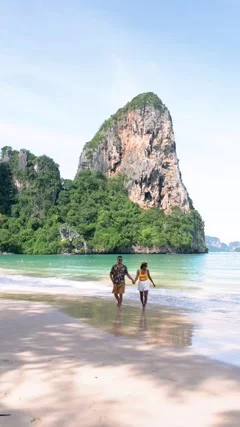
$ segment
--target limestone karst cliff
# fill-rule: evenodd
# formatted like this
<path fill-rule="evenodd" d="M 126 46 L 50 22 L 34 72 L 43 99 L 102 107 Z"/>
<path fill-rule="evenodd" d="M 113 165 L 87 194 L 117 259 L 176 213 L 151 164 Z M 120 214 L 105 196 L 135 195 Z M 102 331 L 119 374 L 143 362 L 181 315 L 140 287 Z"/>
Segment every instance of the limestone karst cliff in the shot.
<path fill-rule="evenodd" d="M 159 207 L 166 213 L 171 212 L 172 208 L 176 206 L 187 212 L 193 208 L 191 200 L 182 180 L 176 151 L 176 147 L 171 116 L 167 108 L 154 93 L 144 93 L 135 98 L 104 123 L 92 140 L 86 143 L 80 157 L 78 171 L 86 169 L 102 172 L 107 178 L 120 173 L 126 176 L 125 184 L 128 191 L 129 198 L 134 202 L 139 204 L 142 208 Z"/>
<path fill-rule="evenodd" d="M 182 181 L 177 158 L 171 118 L 168 110 L 156 95 L 150 93 L 139 95 L 104 123 L 93 139 L 85 145 L 79 164 L 79 171 L 73 181 L 61 178 L 58 166 L 54 161 L 45 155 L 37 156 L 25 149 L 18 151 L 8 147 L 2 147 L 0 154 L 0 252 L 35 254 L 78 253 L 204 253 L 206 249 L 204 230 L 204 223 L 199 213 L 195 210 Z"/>

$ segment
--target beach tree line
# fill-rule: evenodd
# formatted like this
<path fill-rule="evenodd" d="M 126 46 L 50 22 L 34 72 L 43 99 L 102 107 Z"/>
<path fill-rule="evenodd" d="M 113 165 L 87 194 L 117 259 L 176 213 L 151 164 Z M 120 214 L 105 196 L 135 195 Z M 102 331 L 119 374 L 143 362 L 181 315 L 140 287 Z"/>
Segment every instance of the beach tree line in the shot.
<path fill-rule="evenodd" d="M 137 204 L 130 201 L 123 184 L 124 176 L 119 176 L 107 180 L 102 174 L 88 171 L 82 171 L 72 180 L 61 179 L 58 166 L 54 161 L 46 156 L 37 157 L 30 153 L 26 156 L 27 160 L 24 167 L 19 167 L 19 153 L 8 147 L 9 161 L 0 163 L 0 251 L 30 254 L 52 254 L 77 251 L 79 240 L 84 239 L 93 252 L 102 253 L 129 252 L 132 247 L 155 249 L 164 248 L 168 251 L 180 253 L 193 253 L 201 246 L 206 246 L 203 238 L 204 224 L 198 212 L 194 209 L 189 213 L 185 213 L 176 207 L 170 215 L 166 215 L 159 209 L 142 210 Z M 77 235 L 75 241 L 61 240 L 59 230 L 64 224 L 76 231 Z"/>

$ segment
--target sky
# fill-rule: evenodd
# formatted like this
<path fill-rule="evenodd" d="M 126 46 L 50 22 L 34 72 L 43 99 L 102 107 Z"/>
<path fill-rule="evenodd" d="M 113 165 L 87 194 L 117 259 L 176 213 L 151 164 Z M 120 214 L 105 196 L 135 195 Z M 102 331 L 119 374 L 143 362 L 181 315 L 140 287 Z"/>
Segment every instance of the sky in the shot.
<path fill-rule="evenodd" d="M 67 0 L 10 0 L 0 1 L 0 128 L 1 147 L 9 145 L 16 149 L 26 148 L 37 155 L 45 154 L 53 158 L 60 166 L 61 175 L 65 178 L 73 178 L 76 174 L 79 156 L 85 142 L 92 138 L 104 120 L 139 93 L 151 91 L 157 94 L 170 110 L 173 120 L 177 150 L 182 177 L 195 206 L 205 222 L 206 235 L 217 236 L 224 242 L 240 240 L 240 203 L 239 190 L 240 128 L 238 124 L 240 95 L 240 29 L 239 24 L 240 0 L 172 0 L 168 2 L 160 0 L 120 0 Z"/>

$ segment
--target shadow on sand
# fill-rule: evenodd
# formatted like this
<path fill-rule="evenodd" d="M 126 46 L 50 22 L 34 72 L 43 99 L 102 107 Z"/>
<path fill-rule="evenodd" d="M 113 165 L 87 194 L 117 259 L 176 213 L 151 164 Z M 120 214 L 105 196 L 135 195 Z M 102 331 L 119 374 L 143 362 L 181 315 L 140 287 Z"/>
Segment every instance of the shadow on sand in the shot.
<path fill-rule="evenodd" d="M 154 393 L 159 391 L 159 418 L 153 426 L 196 426 L 231 427 L 240 425 L 240 412 L 232 403 L 232 411 L 227 405 L 220 410 L 217 404 L 218 398 L 224 403 L 224 394 L 232 390 L 240 391 L 240 370 L 223 363 L 217 363 L 204 357 L 190 354 L 189 349 L 193 327 L 189 322 L 176 316 L 167 317 L 166 313 L 161 316 L 139 311 L 129 319 L 128 308 L 122 312 L 106 308 L 104 313 L 95 308 L 94 322 L 108 325 L 108 329 L 112 334 L 76 321 L 65 314 L 39 303 L 0 301 L 1 310 L 0 315 L 0 379 L 3 385 L 0 391 L 1 404 L 0 413 L 5 415 L 0 417 L 0 426 L 9 426 L 24 427 L 28 425 L 39 425 L 59 427 L 101 427 L 127 427 L 144 426 L 144 415 L 143 408 L 139 408 L 139 420 L 134 424 L 127 422 L 128 414 L 124 415 L 124 402 L 128 401 L 131 412 L 135 408 L 143 382 L 150 381 Z M 16 407 L 6 407 L 8 394 L 14 393 L 9 384 L 13 381 L 17 389 L 21 390 L 23 380 L 27 382 L 31 376 L 37 379 L 36 390 L 42 383 L 46 389 L 38 394 L 35 389 L 29 399 L 29 410 L 21 409 L 21 402 L 16 400 Z M 187 412 L 192 404 L 200 411 L 204 411 L 203 392 L 207 403 L 213 401 L 214 421 L 210 424 L 198 424 L 193 410 L 192 424 L 179 422 L 178 415 L 185 407 Z M 165 393 L 170 406 L 176 409 L 176 424 L 168 424 L 164 415 L 164 399 L 161 393 Z M 127 369 L 126 387 L 117 398 L 116 394 L 118 378 L 125 375 L 123 369 Z M 83 319 L 89 316 L 89 306 L 81 309 L 75 305 L 74 310 L 80 310 L 79 317 Z M 90 401 L 97 380 L 99 384 L 99 401 Z M 75 397 L 78 385 L 84 387 L 82 400 Z M 104 415 L 103 407 L 113 408 L 115 415 Z M 134 386 L 134 379 L 139 382 L 139 389 L 130 392 Z M 69 305 L 61 308 L 69 314 L 73 308 Z M 199 394 L 201 398 L 199 406 L 194 402 Z M 108 420 L 116 416 L 114 425 Z M 43 423 L 48 411 L 48 423 Z M 76 414 L 81 414 L 81 425 Z M 64 380 L 59 376 L 64 372 Z M 115 412 L 120 411 L 119 417 Z M 106 394 L 101 395 L 104 389 Z"/>

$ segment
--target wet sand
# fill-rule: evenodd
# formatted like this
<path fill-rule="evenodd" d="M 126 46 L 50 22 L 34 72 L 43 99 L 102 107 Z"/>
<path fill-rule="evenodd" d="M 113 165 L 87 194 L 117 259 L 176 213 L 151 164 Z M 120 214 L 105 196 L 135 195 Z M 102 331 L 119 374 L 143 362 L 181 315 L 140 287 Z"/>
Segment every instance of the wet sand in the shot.
<path fill-rule="evenodd" d="M 44 303 L 47 297 L 41 296 L 43 302 L 35 302 L 33 294 L 26 302 L 23 296 L 15 296 L 15 300 L 0 299 L 0 426 L 11 427 L 41 426 L 48 427 L 157 427 L 161 426 L 166 427 L 231 427 L 240 425 L 239 397 L 240 393 L 240 369 L 223 363 L 219 363 L 191 353 L 190 346 L 193 326 L 187 317 L 178 313 L 162 312 L 161 316 L 149 310 L 144 315 L 139 308 L 125 307 L 122 313 L 118 312 L 112 303 L 88 300 L 77 302 L 73 298 L 56 299 L 51 297 L 51 306 Z M 69 314 L 79 318 L 74 319 Z"/>
<path fill-rule="evenodd" d="M 91 298 L 87 297 L 79 298 L 75 296 L 39 294 L 26 294 L 0 293 L 0 299 L 8 299 L 49 303 L 61 311 L 81 321 L 86 322 L 95 327 L 100 328 L 117 336 L 125 336 L 140 340 L 146 343 L 159 344 L 176 348 L 182 348 L 191 347 L 193 332 L 195 326 L 187 315 L 185 315 L 178 310 L 162 308 L 152 306 L 143 311 L 140 304 L 133 306 L 125 303 L 121 311 L 117 310 L 114 300 L 105 300 L 101 298 Z"/>

